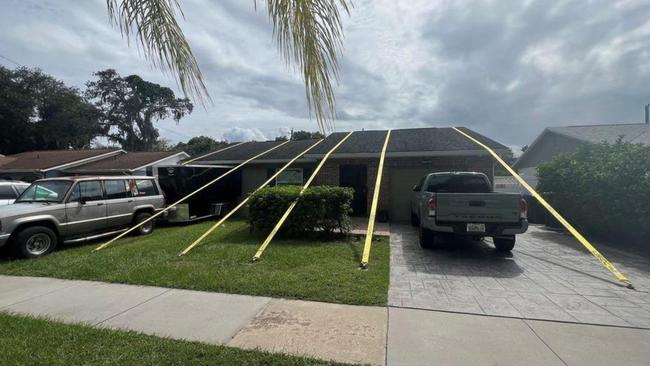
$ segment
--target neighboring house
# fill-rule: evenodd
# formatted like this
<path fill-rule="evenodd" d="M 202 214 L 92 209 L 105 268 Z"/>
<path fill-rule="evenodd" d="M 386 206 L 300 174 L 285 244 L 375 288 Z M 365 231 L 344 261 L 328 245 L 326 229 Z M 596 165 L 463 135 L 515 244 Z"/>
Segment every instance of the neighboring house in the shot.
<path fill-rule="evenodd" d="M 0 158 L 0 179 L 14 180 L 18 180 L 30 182 L 40 178 L 53 177 L 64 175 L 64 170 L 72 167 L 126 153 L 125 151 L 117 149 L 99 149 L 97 150 L 54 150 L 32 151 L 11 155 Z"/>
<path fill-rule="evenodd" d="M 474 171 L 483 172 L 493 179 L 494 161 L 486 151 L 451 128 L 393 129 L 387 151 L 379 204 L 379 210 L 387 213 L 391 220 L 405 222 L 409 220 L 410 208 L 409 204 L 412 188 L 425 174 L 438 171 Z M 357 131 L 333 153 L 316 178 L 314 184 L 352 187 L 356 190 L 352 204 L 355 215 L 366 215 L 370 207 L 381 149 L 386 135 L 385 131 Z M 315 142 L 316 140 L 291 141 L 291 142 L 253 161 L 242 168 L 242 191 L 245 195 L 258 187 L 279 168 Z M 344 137 L 346 133 L 332 133 L 321 143 L 296 162 L 276 180 L 275 184 L 304 184 L 318 163 L 330 149 Z M 203 157 L 192 163 L 206 165 L 231 165 L 240 163 L 280 143 L 276 141 L 249 142 L 230 149 Z M 507 147 L 468 129 L 461 129 L 502 154 L 508 151 Z"/>
<path fill-rule="evenodd" d="M 575 152 L 581 145 L 592 143 L 599 143 L 605 141 L 614 144 L 620 137 L 624 142 L 650 144 L 650 124 L 609 124 L 607 125 L 590 125 L 546 128 L 520 157 L 513 166 L 518 172 L 531 186 L 536 187 L 538 183 L 537 168 L 539 164 L 549 161 L 558 154 Z"/>
<path fill-rule="evenodd" d="M 141 175 L 158 176 L 157 167 L 166 166 L 176 165 L 190 156 L 184 151 L 173 151 L 171 152 L 132 152 L 116 155 L 103 159 L 65 169 L 65 174 L 82 175 Z"/>

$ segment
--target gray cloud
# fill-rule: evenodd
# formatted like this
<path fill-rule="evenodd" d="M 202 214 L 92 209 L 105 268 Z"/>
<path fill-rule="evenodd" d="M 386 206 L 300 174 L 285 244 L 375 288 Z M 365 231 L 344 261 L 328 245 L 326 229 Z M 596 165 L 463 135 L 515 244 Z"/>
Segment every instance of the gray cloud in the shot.
<path fill-rule="evenodd" d="M 642 105 L 650 100 L 648 89 L 650 78 L 650 22 L 647 17 L 650 2 L 625 0 L 561 1 L 504 1 L 356 0 L 351 16 L 346 19 L 345 51 L 341 61 L 341 79 L 337 89 L 337 130 L 465 125 L 512 146 L 527 145 L 544 127 L 558 125 L 636 122 L 642 119 Z M 184 140 L 189 136 L 206 135 L 233 140 L 272 138 L 293 129 L 316 130 L 315 122 L 309 118 L 302 79 L 284 64 L 273 43 L 270 25 L 263 8 L 254 9 L 252 2 L 237 0 L 187 0 L 181 3 L 186 17 L 182 24 L 204 73 L 215 104 L 200 108 L 177 125 L 164 121 L 160 134 L 173 141 Z M 104 0 L 83 1 L 63 0 L 6 0 L 0 4 L 4 31 L 0 35 L 0 54 L 27 66 L 38 67 L 70 84 L 82 87 L 94 71 L 111 67 L 125 75 L 135 73 L 155 82 L 175 87 L 174 80 L 149 66 L 134 47 L 129 47 L 107 20 Z M 15 66 L 5 60 L 0 60 L 5 66 Z"/>

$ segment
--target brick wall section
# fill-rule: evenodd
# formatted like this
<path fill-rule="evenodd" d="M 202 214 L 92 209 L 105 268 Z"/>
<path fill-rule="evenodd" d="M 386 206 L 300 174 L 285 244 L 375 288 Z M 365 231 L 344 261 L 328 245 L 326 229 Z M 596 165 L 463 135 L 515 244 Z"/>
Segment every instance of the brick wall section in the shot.
<path fill-rule="evenodd" d="M 380 196 L 378 206 L 378 210 L 389 210 L 390 202 L 390 175 L 391 169 L 402 168 L 419 168 L 426 169 L 431 172 L 446 171 L 475 171 L 485 173 L 493 183 L 493 168 L 494 160 L 489 156 L 446 156 L 444 157 L 393 158 L 387 158 L 385 164 L 382 179 Z M 339 183 L 339 165 L 356 165 L 363 164 L 367 165 L 367 201 L 368 207 L 367 211 L 370 212 L 379 159 L 330 159 L 323 167 L 317 176 L 314 181 L 314 185 L 330 185 L 337 186 Z"/>

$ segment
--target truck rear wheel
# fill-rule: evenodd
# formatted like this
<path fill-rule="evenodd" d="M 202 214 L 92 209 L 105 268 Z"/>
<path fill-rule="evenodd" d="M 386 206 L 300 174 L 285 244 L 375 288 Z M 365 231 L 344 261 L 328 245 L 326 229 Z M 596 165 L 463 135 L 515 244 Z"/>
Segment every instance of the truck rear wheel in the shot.
<path fill-rule="evenodd" d="M 515 243 L 515 237 L 513 234 L 512 236 L 502 237 L 494 237 L 493 240 L 495 246 L 498 251 L 507 252 L 511 251 L 514 247 Z"/>
<path fill-rule="evenodd" d="M 420 224 L 419 229 L 419 242 L 421 247 L 426 249 L 427 248 L 434 248 L 435 246 L 435 233 L 432 231 L 425 228 L 423 228 Z"/>
<path fill-rule="evenodd" d="M 417 226 L 419 225 L 419 221 L 417 215 L 413 213 L 411 213 L 411 216 L 410 221 L 412 226 Z"/>
<path fill-rule="evenodd" d="M 23 229 L 17 234 L 14 243 L 14 248 L 17 255 L 24 258 L 35 258 L 44 256 L 53 251 L 57 244 L 58 239 L 56 233 L 51 229 L 45 226 L 34 226 Z"/>

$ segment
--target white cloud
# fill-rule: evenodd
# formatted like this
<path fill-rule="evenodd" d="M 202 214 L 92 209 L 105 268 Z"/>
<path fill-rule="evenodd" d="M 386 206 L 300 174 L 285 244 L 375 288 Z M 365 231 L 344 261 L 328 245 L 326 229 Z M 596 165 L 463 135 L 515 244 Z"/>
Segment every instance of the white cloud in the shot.
<path fill-rule="evenodd" d="M 266 135 L 260 130 L 256 128 L 246 128 L 234 127 L 223 133 L 223 139 L 224 139 L 230 142 L 253 141 L 264 141 L 268 139 Z"/>

